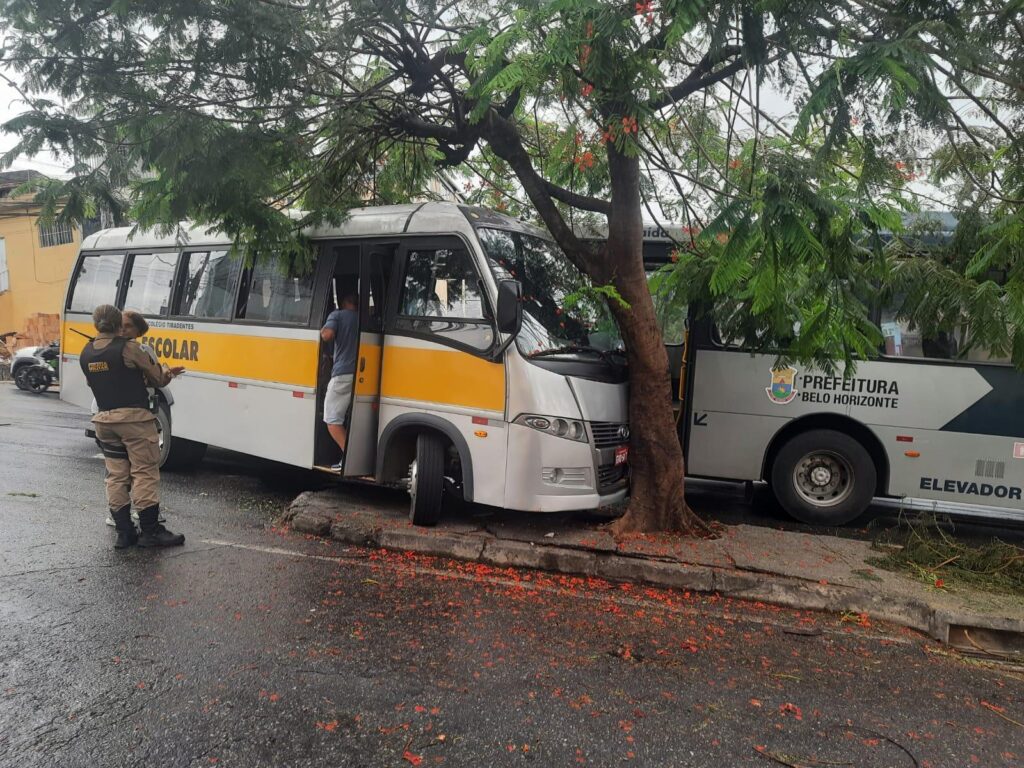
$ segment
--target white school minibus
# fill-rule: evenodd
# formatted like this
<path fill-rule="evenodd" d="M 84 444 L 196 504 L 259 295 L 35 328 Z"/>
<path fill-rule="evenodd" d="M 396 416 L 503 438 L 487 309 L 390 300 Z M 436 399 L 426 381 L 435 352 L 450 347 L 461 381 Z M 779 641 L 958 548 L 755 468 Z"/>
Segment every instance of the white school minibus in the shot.
<path fill-rule="evenodd" d="M 798 365 L 777 369 L 775 355 L 751 352 L 722 339 L 712 318 L 674 299 L 671 282 L 656 277 L 669 263 L 674 243 L 687 241 L 686 233 L 651 227 L 645 234 L 645 262 L 669 358 L 676 395 L 677 423 L 690 476 L 751 482 L 766 481 L 780 505 L 793 517 L 809 523 L 842 524 L 859 517 L 872 501 L 914 509 L 1009 520 L 1024 520 L 1024 375 L 980 348 L 962 349 L 963 328 L 929 339 L 884 306 L 875 307 L 875 319 L 886 342 L 877 359 L 859 362 L 851 378 Z"/>
<path fill-rule="evenodd" d="M 92 400 L 77 358 L 93 331 L 91 312 L 104 302 L 142 312 L 151 327 L 143 341 L 167 364 L 184 366 L 187 372 L 157 394 L 163 466 L 183 465 L 200 459 L 210 445 L 301 467 L 326 469 L 340 456 L 322 421 L 324 391 L 330 375 L 332 344 L 321 344 L 319 329 L 345 293 L 359 293 L 360 337 L 354 395 L 348 418 L 349 440 L 341 475 L 409 487 L 411 520 L 423 525 L 437 521 L 445 494 L 486 505 L 540 512 L 596 508 L 625 498 L 628 484 L 627 370 L 619 336 L 604 304 L 586 297 L 585 280 L 544 231 L 488 210 L 447 203 L 428 203 L 353 210 L 341 226 L 307 231 L 317 255 L 310 269 L 288 272 L 273 258 L 251 264 L 233 252 L 229 240 L 217 232 L 183 225 L 173 237 L 121 228 L 98 232 L 84 241 L 67 290 L 62 333 L 61 398 L 88 409 Z"/>

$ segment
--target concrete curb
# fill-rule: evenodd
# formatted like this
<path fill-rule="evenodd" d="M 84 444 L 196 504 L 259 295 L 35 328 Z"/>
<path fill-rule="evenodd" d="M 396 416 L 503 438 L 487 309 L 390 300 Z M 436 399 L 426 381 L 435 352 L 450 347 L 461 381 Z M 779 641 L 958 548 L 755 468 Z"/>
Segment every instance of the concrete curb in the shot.
<path fill-rule="evenodd" d="M 478 562 L 500 567 L 518 567 L 564 574 L 598 577 L 610 581 L 646 584 L 772 604 L 795 609 L 861 614 L 918 630 L 939 641 L 964 650 L 1024 654 L 1024 621 L 937 609 L 924 601 L 855 587 L 826 584 L 760 571 L 720 568 L 607 551 L 499 538 L 488 532 L 461 533 L 420 528 L 368 519 L 368 515 L 336 517 L 300 503 L 291 523 L 294 530 L 315 535 L 330 535 L 334 540 L 353 545 L 412 552 L 443 558 Z"/>

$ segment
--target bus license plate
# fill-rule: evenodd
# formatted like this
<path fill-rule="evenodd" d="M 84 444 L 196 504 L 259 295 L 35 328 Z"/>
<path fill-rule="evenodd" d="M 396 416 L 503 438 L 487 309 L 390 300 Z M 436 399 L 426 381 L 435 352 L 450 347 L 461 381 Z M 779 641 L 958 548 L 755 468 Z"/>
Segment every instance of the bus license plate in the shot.
<path fill-rule="evenodd" d="M 615 466 L 627 463 L 628 457 L 628 446 L 620 446 L 615 449 L 615 458 L 614 462 Z"/>

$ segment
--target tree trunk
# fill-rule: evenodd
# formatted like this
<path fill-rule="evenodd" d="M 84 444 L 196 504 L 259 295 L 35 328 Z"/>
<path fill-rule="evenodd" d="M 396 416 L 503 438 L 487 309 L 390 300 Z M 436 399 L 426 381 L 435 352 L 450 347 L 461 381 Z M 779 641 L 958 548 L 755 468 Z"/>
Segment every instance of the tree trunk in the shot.
<path fill-rule="evenodd" d="M 643 265 L 642 206 L 639 184 L 640 165 L 637 159 L 625 156 L 610 145 L 609 154 L 612 195 L 608 224 L 608 238 L 600 270 L 606 274 L 592 276 L 598 281 L 610 282 L 629 306 L 625 308 L 612 301 L 612 308 L 621 330 L 628 355 L 630 394 L 629 398 L 631 495 L 627 513 L 612 525 L 615 533 L 671 531 L 703 533 L 707 527 L 687 506 L 684 496 L 684 460 L 674 421 L 669 364 Z"/>
<path fill-rule="evenodd" d="M 524 148 L 514 125 L 490 111 L 484 125 L 487 139 L 495 153 L 509 164 L 553 235 L 575 264 L 586 272 L 597 285 L 613 284 L 630 308 L 610 302 L 625 341 L 629 365 L 630 397 L 630 464 L 632 469 L 631 500 L 626 514 L 612 526 L 615 533 L 673 531 L 704 534 L 708 527 L 685 505 L 683 457 L 674 422 L 668 361 L 643 268 L 643 226 L 639 160 L 620 153 L 612 143 L 607 144 L 612 195 L 608 210 L 609 237 L 603 249 L 586 249 L 556 208 L 549 191 Z"/>

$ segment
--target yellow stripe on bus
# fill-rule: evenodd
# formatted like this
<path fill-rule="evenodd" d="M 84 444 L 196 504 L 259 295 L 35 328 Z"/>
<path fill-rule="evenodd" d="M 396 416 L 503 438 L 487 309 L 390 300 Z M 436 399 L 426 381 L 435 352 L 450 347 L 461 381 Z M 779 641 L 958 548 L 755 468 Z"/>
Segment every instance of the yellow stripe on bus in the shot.
<path fill-rule="evenodd" d="M 505 377 L 503 364 L 490 362 L 465 352 L 392 346 L 385 346 L 381 396 L 466 407 L 484 410 L 505 411 Z"/>
<path fill-rule="evenodd" d="M 182 365 L 190 372 L 207 373 L 231 378 L 248 379 L 314 388 L 317 384 L 317 372 L 319 345 L 317 340 L 292 339 L 258 336 L 214 333 L 153 327 L 142 340 L 154 349 L 160 362 L 173 366 Z M 88 340 L 73 330 L 94 336 L 96 332 L 91 323 L 64 323 L 64 329 L 61 349 L 64 354 L 79 355 Z"/>

